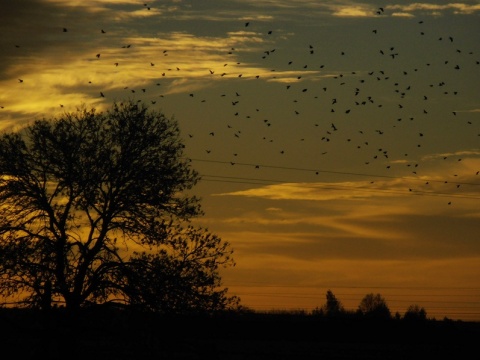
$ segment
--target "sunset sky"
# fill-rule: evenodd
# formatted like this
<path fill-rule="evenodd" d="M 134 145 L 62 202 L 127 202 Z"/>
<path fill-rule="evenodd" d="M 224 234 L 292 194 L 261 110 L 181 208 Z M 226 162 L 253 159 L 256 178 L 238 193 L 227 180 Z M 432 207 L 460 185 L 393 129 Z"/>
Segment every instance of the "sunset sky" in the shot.
<path fill-rule="evenodd" d="M 403 314 L 411 303 L 425 307 L 428 317 L 480 320 L 480 1 L 380 2 L 373 1 L 253 0 L 1 0 L 0 13 L 0 130 L 16 130 L 34 119 L 58 117 L 83 105 L 105 111 L 114 101 L 139 100 L 179 122 L 188 157 L 203 178 L 193 191 L 201 198 L 205 215 L 197 221 L 233 245 L 236 267 L 222 271 L 224 285 L 248 307 L 258 310 L 311 310 L 324 304 L 326 291 L 330 289 L 347 309 L 355 309 L 366 293 L 381 293 L 392 311 Z"/>

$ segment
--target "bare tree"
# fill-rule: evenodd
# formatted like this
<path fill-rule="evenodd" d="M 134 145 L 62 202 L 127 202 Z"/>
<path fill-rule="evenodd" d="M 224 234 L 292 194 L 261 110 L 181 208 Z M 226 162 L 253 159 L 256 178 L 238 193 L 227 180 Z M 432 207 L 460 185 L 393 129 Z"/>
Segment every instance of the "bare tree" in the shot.
<path fill-rule="evenodd" d="M 226 289 L 220 289 L 218 267 L 234 265 L 229 244 L 201 228 L 193 228 L 190 222 L 192 218 L 203 215 L 198 198 L 189 193 L 200 177 L 183 153 L 183 147 L 177 122 L 132 101 L 113 104 L 112 108 L 102 113 L 83 108 L 53 120 L 37 120 L 19 132 L 4 133 L 0 139 L 0 296 L 14 300 L 17 306 L 48 308 L 55 302 L 63 303 L 67 309 L 76 310 L 88 304 L 98 304 L 114 301 L 145 306 L 156 310 L 196 304 L 195 295 L 202 296 L 206 307 L 225 307 L 232 299 L 226 298 Z"/>

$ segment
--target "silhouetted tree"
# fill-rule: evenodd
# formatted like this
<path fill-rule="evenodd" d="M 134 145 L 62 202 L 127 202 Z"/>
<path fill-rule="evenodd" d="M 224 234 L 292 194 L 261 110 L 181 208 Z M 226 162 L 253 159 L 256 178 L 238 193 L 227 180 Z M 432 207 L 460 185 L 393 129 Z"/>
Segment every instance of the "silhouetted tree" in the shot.
<path fill-rule="evenodd" d="M 326 294 L 326 299 L 325 310 L 327 315 L 336 315 L 344 311 L 343 305 L 341 303 L 336 297 L 331 290 L 328 290 Z"/>
<path fill-rule="evenodd" d="M 358 312 L 364 316 L 369 318 L 380 319 L 391 319 L 391 313 L 389 308 L 384 298 L 379 294 L 375 294 L 371 293 L 366 295 L 361 301 L 358 308 Z"/>
<path fill-rule="evenodd" d="M 87 304 L 99 304 L 113 301 L 140 306 L 157 311 L 196 309 L 221 309 L 237 303 L 239 299 L 226 297 L 227 289 L 220 289 L 219 266 L 234 266 L 230 245 L 203 228 L 194 228 L 189 220 L 202 214 L 198 198 L 188 193 L 199 179 L 198 173 L 191 168 L 189 159 L 185 158 L 177 122 L 132 101 L 114 104 L 108 111 L 101 113 L 83 108 L 53 120 L 37 120 L 21 131 L 3 134 L 0 139 L 0 296 L 14 300 L 17 306 L 49 308 L 53 302 L 63 303 L 67 309 L 74 311 Z"/>
<path fill-rule="evenodd" d="M 415 304 L 411 305 L 410 305 L 404 315 L 403 319 L 407 321 L 425 321 L 427 318 L 427 313 L 425 309 Z"/>
<path fill-rule="evenodd" d="M 337 316 L 341 314 L 345 311 L 343 306 L 339 300 L 336 297 L 331 290 L 328 290 L 326 294 L 326 302 L 322 308 L 314 310 L 314 314 L 321 315 L 325 315 L 331 317 Z"/>

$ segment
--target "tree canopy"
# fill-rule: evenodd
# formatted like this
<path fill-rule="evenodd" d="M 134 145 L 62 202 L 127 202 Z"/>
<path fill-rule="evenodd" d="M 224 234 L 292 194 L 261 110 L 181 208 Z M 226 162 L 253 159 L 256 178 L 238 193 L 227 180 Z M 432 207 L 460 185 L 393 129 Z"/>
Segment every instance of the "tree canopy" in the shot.
<path fill-rule="evenodd" d="M 200 178 L 185 155 L 178 123 L 159 112 L 150 111 L 146 105 L 128 101 L 114 104 L 108 111 L 101 112 L 83 107 L 72 113 L 66 113 L 58 119 L 37 120 L 20 131 L 4 133 L 0 139 L 0 296 L 11 299 L 18 306 L 49 308 L 56 303 L 72 310 L 91 304 L 117 302 L 163 312 L 180 312 L 190 310 L 220 310 L 238 302 L 235 297 L 226 297 L 227 289 L 222 289 L 219 266 L 234 266 L 230 245 L 204 228 L 194 227 L 190 220 L 201 215 L 200 199 L 191 194 L 191 190 Z"/>

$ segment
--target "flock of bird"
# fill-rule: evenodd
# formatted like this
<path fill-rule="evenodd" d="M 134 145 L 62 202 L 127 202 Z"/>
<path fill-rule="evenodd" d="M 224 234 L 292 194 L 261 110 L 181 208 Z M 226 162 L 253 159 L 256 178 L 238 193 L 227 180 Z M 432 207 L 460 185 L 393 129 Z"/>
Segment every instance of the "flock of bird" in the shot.
<path fill-rule="evenodd" d="M 178 66 L 162 67 L 162 59 L 146 59 L 145 68 L 158 69 L 158 80 L 139 89 L 124 86 L 123 91 L 155 106 L 159 102 L 168 105 L 168 98 L 185 96 L 185 106 L 197 109 L 204 124 L 192 126 L 183 118 L 187 149 L 193 159 L 222 165 L 226 176 L 233 165 L 247 166 L 257 169 L 279 168 L 309 172 L 317 175 L 324 170 L 321 157 L 357 159 L 362 165 L 380 164 L 385 171 L 402 166 L 408 168 L 408 172 L 379 173 L 380 166 L 370 171 L 368 167 L 359 174 L 391 178 L 416 177 L 422 180 L 423 188 L 408 187 L 405 191 L 422 192 L 431 182 L 421 177 L 421 156 L 429 153 L 420 151 L 427 140 L 437 144 L 443 140 L 430 134 L 428 130 L 440 123 L 447 128 L 466 127 L 466 133 L 480 141 L 480 120 L 464 119 L 455 107 L 457 97 L 464 96 L 456 86 L 433 76 L 429 69 L 433 68 L 454 77 L 466 67 L 480 72 L 480 61 L 475 59 L 475 52 L 471 49 L 459 49 L 452 34 L 436 35 L 429 32 L 427 21 L 416 21 L 419 44 L 424 37 L 442 44 L 443 53 L 433 53 L 431 59 L 421 57 L 412 61 L 412 54 L 406 52 L 403 43 L 397 47 L 393 42 L 387 46 L 375 37 L 385 36 L 381 26 L 370 30 L 364 48 L 341 48 L 334 58 L 321 57 L 324 49 L 313 40 L 305 45 L 300 57 L 281 47 L 269 47 L 258 52 L 255 67 L 255 73 L 238 60 L 242 57 L 242 48 L 230 47 L 225 49 L 226 60 L 205 69 L 206 80 L 227 78 L 230 84 L 217 94 L 200 89 L 196 92 L 188 91 L 183 94 L 169 95 L 159 91 L 167 88 L 173 79 L 188 78 L 188 72 Z M 254 36 L 264 36 L 266 44 L 274 44 L 276 28 L 260 32 L 252 19 L 239 24 L 237 31 Z M 359 52 L 368 52 L 375 65 L 382 64 L 381 68 L 341 71 L 351 62 L 350 70 L 356 66 Z M 434 179 L 459 189 L 461 185 L 478 186 L 480 181 L 472 182 L 480 172 L 475 169 L 466 183 L 455 179 L 456 173 L 447 174 L 444 180 Z M 202 118 L 202 108 L 212 104 L 223 110 L 216 117 L 224 120 L 210 122 L 208 117 Z M 307 149 L 316 151 L 308 168 L 292 165 L 296 163 L 295 156 L 303 156 Z M 437 114 L 438 103 L 451 103 L 452 107 L 447 113 Z M 462 156 L 445 152 L 442 160 L 462 161 Z M 158 56 L 168 56 L 171 64 L 172 50 L 159 48 Z M 122 68 L 121 58 L 111 62 L 112 72 Z M 109 91 L 103 90 L 96 96 L 112 101 Z M 386 7 L 375 10 L 375 16 L 386 16 Z M 131 44 L 121 45 L 135 56 L 135 46 Z M 91 54 L 96 60 L 103 61 L 102 51 Z M 102 36 L 109 36 L 108 29 L 98 29 Z M 270 150 L 268 163 L 259 163 Z M 464 151 L 462 140 L 458 138 L 458 148 Z M 230 87 L 236 81 L 239 89 L 232 91 Z M 142 5 L 148 12 L 153 8 L 146 3 Z M 62 31 L 68 35 L 70 29 L 63 27 Z M 333 174 L 342 167 L 331 169 Z M 223 142 L 212 141 L 221 137 Z M 250 149 L 258 145 L 257 152 Z M 283 160 L 290 155 L 289 161 Z"/>

